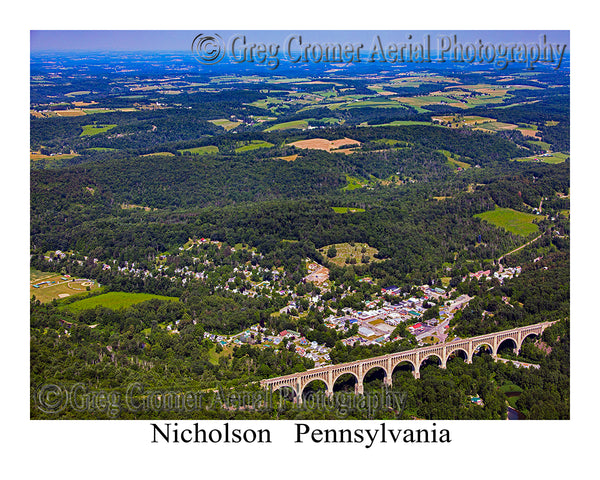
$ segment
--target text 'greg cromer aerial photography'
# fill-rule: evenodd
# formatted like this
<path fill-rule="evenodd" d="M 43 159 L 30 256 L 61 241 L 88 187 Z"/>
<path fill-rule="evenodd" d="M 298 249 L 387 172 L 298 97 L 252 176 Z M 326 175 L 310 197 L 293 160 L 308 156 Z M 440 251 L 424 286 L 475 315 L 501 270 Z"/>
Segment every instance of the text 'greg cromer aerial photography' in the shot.
<path fill-rule="evenodd" d="M 225 423 L 219 430 L 203 429 L 201 420 L 501 420 L 569 419 L 570 291 L 570 56 L 568 31 L 121 31 L 31 31 L 30 85 L 30 419 L 123 419 L 164 420 L 153 429 L 153 442 L 193 438 L 198 442 L 269 442 L 269 430 L 244 430 Z M 349 430 L 350 440 L 370 447 L 376 438 L 444 442 L 444 430 L 401 430 L 379 421 L 372 430 Z M 313 424 L 296 423 L 298 442 L 317 434 Z M 199 420 L 183 433 L 174 420 Z"/>

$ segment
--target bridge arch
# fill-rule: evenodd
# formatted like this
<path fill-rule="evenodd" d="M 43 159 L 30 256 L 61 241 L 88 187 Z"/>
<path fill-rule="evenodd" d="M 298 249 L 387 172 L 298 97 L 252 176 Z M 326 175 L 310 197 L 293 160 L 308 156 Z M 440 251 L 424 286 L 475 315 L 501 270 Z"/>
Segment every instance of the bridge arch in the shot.
<path fill-rule="evenodd" d="M 307 398 L 307 397 L 312 395 L 314 391 L 323 390 L 326 394 L 330 390 L 329 386 L 325 380 L 321 378 L 315 377 L 305 382 L 302 388 L 301 395 L 302 400 Z M 319 385 L 321 385 L 325 388 L 318 388 Z"/>
<path fill-rule="evenodd" d="M 517 353 L 520 348 L 520 344 L 518 340 L 517 336 L 509 335 L 498 339 L 498 342 L 495 354 L 497 355 L 501 349 L 506 347 L 506 344 L 509 340 L 514 346 L 513 348 Z"/>
<path fill-rule="evenodd" d="M 468 350 L 462 346 L 458 346 L 453 348 L 446 352 L 446 362 L 453 356 L 458 356 L 460 355 L 456 355 L 456 352 L 460 352 L 464 353 L 464 357 L 461 355 L 460 357 L 466 362 L 469 364 L 471 359 Z"/>
<path fill-rule="evenodd" d="M 525 339 L 531 336 L 535 338 L 537 337 L 541 339 L 542 335 L 543 332 L 531 331 L 523 334 L 520 341 L 517 346 L 517 349 L 520 351 L 521 348 Z"/>
<path fill-rule="evenodd" d="M 431 357 L 436 357 L 439 361 L 439 365 L 441 366 L 445 365 L 445 362 L 443 356 L 436 352 L 426 352 L 424 355 L 419 358 L 419 368 L 426 361 Z"/>
<path fill-rule="evenodd" d="M 279 397 L 287 397 L 286 393 L 289 393 L 291 390 L 290 401 L 296 401 L 299 397 L 298 393 L 295 387 L 290 384 L 286 383 L 280 384 L 272 384 L 268 386 L 273 394 L 279 391 Z"/>
<path fill-rule="evenodd" d="M 489 354 L 493 357 L 495 354 L 494 347 L 492 343 L 491 342 L 483 341 L 484 342 L 479 342 L 473 345 L 471 359 L 472 359 L 472 361 L 474 356 L 481 356 L 483 352 L 484 354 L 484 349 L 489 350 Z"/>
<path fill-rule="evenodd" d="M 331 391 L 335 393 L 336 384 L 340 378 L 346 375 L 349 375 L 355 379 L 355 389 L 359 388 L 357 386 L 362 384 L 361 380 L 355 372 L 351 370 L 343 370 L 333 374 L 331 384 Z"/>
<path fill-rule="evenodd" d="M 361 381 L 363 384 L 366 380 L 370 373 L 373 377 L 374 371 L 380 370 L 384 372 L 385 377 L 383 381 L 385 385 L 390 383 L 391 377 L 390 373 L 387 370 L 383 365 L 370 365 L 363 370 L 363 375 Z"/>
<path fill-rule="evenodd" d="M 407 363 L 411 365 L 413 371 L 417 370 L 415 363 L 412 359 L 408 358 L 399 358 L 401 359 L 393 360 L 392 363 L 391 368 L 391 372 L 392 376 L 394 372 L 398 366 L 403 363 Z"/>

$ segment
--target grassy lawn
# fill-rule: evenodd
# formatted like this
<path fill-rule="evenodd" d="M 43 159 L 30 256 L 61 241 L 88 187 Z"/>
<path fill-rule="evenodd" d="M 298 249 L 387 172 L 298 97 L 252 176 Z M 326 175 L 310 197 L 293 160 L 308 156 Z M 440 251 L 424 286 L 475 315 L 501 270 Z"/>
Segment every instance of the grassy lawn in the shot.
<path fill-rule="evenodd" d="M 200 155 L 205 154 L 218 153 L 219 151 L 218 147 L 217 146 L 209 145 L 210 146 L 206 146 L 190 148 L 181 150 L 177 150 L 181 153 L 187 153 L 198 154 Z"/>
<path fill-rule="evenodd" d="M 507 396 L 507 400 L 509 404 L 512 408 L 516 408 L 516 402 L 523 391 L 523 389 L 517 385 L 508 383 L 501 386 L 498 390 L 503 393 Z"/>
<path fill-rule="evenodd" d="M 91 136 L 100 134 L 105 132 L 117 126 L 116 124 L 106 125 L 97 125 L 94 124 L 90 125 L 83 125 L 82 128 L 83 130 L 80 136 Z"/>
<path fill-rule="evenodd" d="M 143 293 L 110 292 L 108 293 L 80 300 L 66 306 L 70 311 L 80 311 L 88 309 L 92 309 L 98 306 L 101 306 L 112 309 L 120 309 L 128 307 L 137 303 L 155 299 L 169 301 L 178 301 L 178 297 L 172 297 Z"/>
<path fill-rule="evenodd" d="M 222 352 L 217 354 L 216 351 L 216 346 L 210 349 L 208 353 L 209 355 L 209 361 L 214 365 L 218 365 L 219 363 L 219 358 L 224 356 L 228 356 L 232 354 L 234 346 L 232 345 L 226 345 L 221 348 L 223 348 Z"/>
<path fill-rule="evenodd" d="M 496 206 L 494 210 L 489 211 L 474 215 L 474 216 L 490 223 L 498 227 L 503 228 L 512 233 L 523 236 L 538 232 L 538 225 L 535 223 L 539 217 L 535 215 L 521 212 L 508 208 L 501 208 Z"/>

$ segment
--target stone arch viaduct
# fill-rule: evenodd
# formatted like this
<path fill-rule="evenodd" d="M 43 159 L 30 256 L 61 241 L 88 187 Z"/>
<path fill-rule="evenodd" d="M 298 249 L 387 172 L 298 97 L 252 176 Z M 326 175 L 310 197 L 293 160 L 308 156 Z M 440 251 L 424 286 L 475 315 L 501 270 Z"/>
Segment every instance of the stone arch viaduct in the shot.
<path fill-rule="evenodd" d="M 392 386 L 392 374 L 396 366 L 406 361 L 412 367 L 413 376 L 418 379 L 422 362 L 430 357 L 435 357 L 439 359 L 441 368 L 446 368 L 446 364 L 450 356 L 460 351 L 465 355 L 467 363 L 472 363 L 473 356 L 483 345 L 492 351 L 492 357 L 496 360 L 499 347 L 503 342 L 510 339 L 516 344 L 515 352 L 519 352 L 524 339 L 531 335 L 541 335 L 546 328 L 556 322 L 545 322 L 522 327 L 454 341 L 366 359 L 348 363 L 319 367 L 302 372 L 279 377 L 262 380 L 260 383 L 262 387 L 275 391 L 283 387 L 288 387 L 292 388 L 300 401 L 305 387 L 314 380 L 323 381 L 327 387 L 327 395 L 333 394 L 333 389 L 336 379 L 344 374 L 350 373 L 356 378 L 355 393 L 363 394 L 363 381 L 368 372 L 375 368 L 382 368 L 386 375 L 384 382 L 387 386 Z"/>

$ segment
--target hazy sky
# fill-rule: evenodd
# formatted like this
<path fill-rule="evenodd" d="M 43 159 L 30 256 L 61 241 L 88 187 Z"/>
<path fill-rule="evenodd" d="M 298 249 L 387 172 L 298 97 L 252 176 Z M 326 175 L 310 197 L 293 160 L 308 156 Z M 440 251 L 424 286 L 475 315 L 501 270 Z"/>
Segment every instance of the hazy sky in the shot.
<path fill-rule="evenodd" d="M 290 34 L 302 34 L 304 42 L 345 42 L 370 44 L 378 33 L 383 41 L 398 43 L 422 41 L 424 34 L 431 34 L 433 49 L 441 35 L 456 35 L 459 42 L 476 42 L 480 39 L 485 43 L 526 43 L 539 42 L 541 34 L 545 34 L 548 43 L 569 45 L 569 31 L 533 31 L 497 31 L 491 30 L 469 31 L 451 30 L 377 31 L 369 30 L 347 31 L 338 30 L 278 31 L 240 30 L 236 31 L 218 30 L 214 31 L 154 30 L 90 30 L 86 31 L 66 30 L 39 30 L 30 32 L 30 51 L 66 51 L 70 50 L 99 51 L 156 51 L 160 50 L 183 51 L 190 50 L 192 41 L 200 33 L 211 34 L 218 33 L 225 43 L 236 34 L 245 34 L 248 42 L 282 44 Z M 412 40 L 408 39 L 408 34 L 412 34 Z"/>

